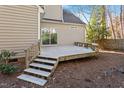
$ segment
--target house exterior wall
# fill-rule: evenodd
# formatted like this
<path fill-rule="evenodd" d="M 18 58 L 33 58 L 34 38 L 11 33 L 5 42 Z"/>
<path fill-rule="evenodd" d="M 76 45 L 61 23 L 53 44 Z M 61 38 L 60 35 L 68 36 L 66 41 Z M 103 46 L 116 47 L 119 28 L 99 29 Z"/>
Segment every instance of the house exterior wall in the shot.
<path fill-rule="evenodd" d="M 57 34 L 57 38 L 58 40 L 57 45 L 66 45 L 75 44 L 73 43 L 77 41 L 80 42 L 85 42 L 85 31 L 83 25 L 79 24 L 81 25 L 74 24 L 70 24 L 66 23 L 68 24 L 64 23 L 56 23 L 42 22 L 41 25 L 41 29 L 44 28 L 50 29 L 53 28 L 56 30 Z"/>
<path fill-rule="evenodd" d="M 38 8 L 37 6 L 29 5 L 30 6 L 26 5 L 21 6 L 17 5 L 0 5 L 0 50 L 4 49 L 13 50 L 23 50 L 30 46 L 33 43 L 38 41 Z"/>
<path fill-rule="evenodd" d="M 60 5 L 45 5 L 44 8 L 45 13 L 43 18 L 51 19 L 58 20 L 62 20 L 63 16 L 62 6 Z"/>

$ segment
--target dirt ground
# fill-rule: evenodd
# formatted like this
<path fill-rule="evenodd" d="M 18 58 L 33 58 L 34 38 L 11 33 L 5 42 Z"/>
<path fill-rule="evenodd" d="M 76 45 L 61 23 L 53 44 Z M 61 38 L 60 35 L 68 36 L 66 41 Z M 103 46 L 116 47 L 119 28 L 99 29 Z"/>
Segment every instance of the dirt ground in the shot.
<path fill-rule="evenodd" d="M 87 58 L 75 60 L 63 62 L 59 64 L 54 74 L 49 80 L 45 87 L 56 88 L 101 88 L 106 87 L 104 88 L 113 87 L 124 87 L 124 52 L 101 52 L 98 56 L 97 58 L 91 57 L 92 58 Z M 16 78 L 23 70 L 23 68 L 21 68 L 25 65 L 21 63 L 18 63 L 18 65 L 16 64 L 20 69 L 19 70 L 17 73 L 9 76 L 0 74 L 0 87 L 8 88 L 12 87 L 13 89 L 14 87 L 19 88 L 29 87 L 30 88 L 35 87 L 39 88 L 40 86 L 22 81 L 21 81 Z"/>

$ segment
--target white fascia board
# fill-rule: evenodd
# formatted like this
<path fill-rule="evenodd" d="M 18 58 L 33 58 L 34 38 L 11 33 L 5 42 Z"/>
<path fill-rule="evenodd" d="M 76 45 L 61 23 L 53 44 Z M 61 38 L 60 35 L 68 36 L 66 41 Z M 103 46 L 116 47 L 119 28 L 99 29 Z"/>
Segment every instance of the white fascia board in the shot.
<path fill-rule="evenodd" d="M 81 26 L 85 26 L 87 24 L 82 24 L 74 23 L 62 22 L 52 21 L 48 20 L 50 21 L 46 20 L 41 20 L 41 24 L 42 22 L 49 23 L 59 24 L 70 25 Z"/>

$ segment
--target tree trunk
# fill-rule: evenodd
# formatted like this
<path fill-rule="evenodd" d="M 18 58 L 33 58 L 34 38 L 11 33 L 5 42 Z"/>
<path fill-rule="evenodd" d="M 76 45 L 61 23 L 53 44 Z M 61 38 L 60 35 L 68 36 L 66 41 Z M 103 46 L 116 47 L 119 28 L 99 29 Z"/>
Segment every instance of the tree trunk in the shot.
<path fill-rule="evenodd" d="M 120 21 L 121 31 L 120 29 L 121 33 L 121 37 L 123 40 L 124 36 L 124 32 L 123 34 L 124 30 L 124 26 L 123 28 L 124 22 L 124 16 L 123 12 L 124 14 L 123 10 L 124 12 L 123 5 L 121 5 L 120 10 L 121 11 L 120 14 Z"/>
<path fill-rule="evenodd" d="M 108 13 L 110 21 L 110 22 L 112 29 L 113 38 L 116 39 L 116 36 L 113 24 L 112 16 L 108 8 Z"/>

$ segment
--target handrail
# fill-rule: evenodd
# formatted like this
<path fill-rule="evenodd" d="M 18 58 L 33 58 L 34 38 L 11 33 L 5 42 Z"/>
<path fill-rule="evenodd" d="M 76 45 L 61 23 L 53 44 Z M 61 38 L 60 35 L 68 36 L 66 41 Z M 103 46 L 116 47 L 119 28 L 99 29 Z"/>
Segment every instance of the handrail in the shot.
<path fill-rule="evenodd" d="M 99 52 L 99 48 L 98 44 L 94 43 L 88 43 L 78 42 L 74 42 L 75 47 L 76 46 L 89 48 L 87 47 L 89 47 L 94 50 L 94 51 Z"/>
<path fill-rule="evenodd" d="M 34 58 L 39 55 L 40 51 L 40 49 L 39 45 L 40 47 L 39 43 L 40 42 L 33 44 L 32 44 L 29 48 L 25 50 L 25 56 L 26 68 L 28 68 L 30 63 L 31 63 Z"/>

